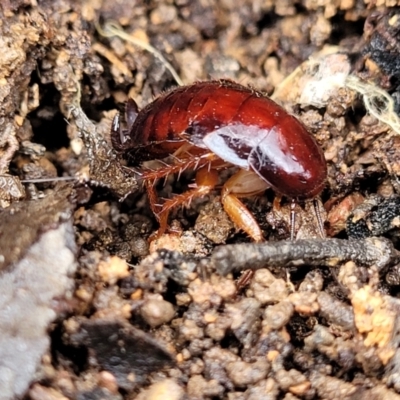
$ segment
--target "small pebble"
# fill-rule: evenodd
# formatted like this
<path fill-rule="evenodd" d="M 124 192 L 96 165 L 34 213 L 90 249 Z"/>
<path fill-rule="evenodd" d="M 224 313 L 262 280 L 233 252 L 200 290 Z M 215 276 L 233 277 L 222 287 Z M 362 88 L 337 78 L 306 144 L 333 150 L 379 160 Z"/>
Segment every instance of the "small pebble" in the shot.
<path fill-rule="evenodd" d="M 174 308 L 172 304 L 162 299 L 161 295 L 160 298 L 153 298 L 146 300 L 142 306 L 140 311 L 143 318 L 150 326 L 154 328 L 170 321 L 171 321 L 175 314 Z"/>
<path fill-rule="evenodd" d="M 256 384 L 251 386 L 247 389 L 245 393 L 246 395 L 245 400 L 277 400 L 279 392 L 279 387 L 276 381 L 271 378 L 265 379 L 267 380 L 262 380 Z"/>
<path fill-rule="evenodd" d="M 294 369 L 287 371 L 283 369 L 281 369 L 275 373 L 275 378 L 279 384 L 282 390 L 287 391 L 285 390 L 290 390 L 291 387 L 295 387 L 302 384 L 306 383 L 308 387 L 307 386 L 308 389 L 310 385 L 306 378 L 303 374 L 298 371 Z"/>
<path fill-rule="evenodd" d="M 286 283 L 283 279 L 279 279 L 275 278 L 273 274 L 269 270 L 265 269 L 261 269 L 256 271 L 252 281 L 250 287 L 254 293 L 254 296 L 262 305 L 274 303 L 278 302 L 287 298 L 288 294 L 288 289 Z"/>
<path fill-rule="evenodd" d="M 352 330 L 355 328 L 354 319 L 354 312 L 353 308 L 346 304 L 336 299 L 327 293 L 325 292 L 319 292 L 317 300 L 320 307 L 320 315 L 331 323 L 337 325 L 341 327 L 345 330 Z"/>
<path fill-rule="evenodd" d="M 265 358 L 259 358 L 256 362 L 250 363 L 242 361 L 235 361 L 227 364 L 226 368 L 228 376 L 232 380 L 235 385 L 239 387 L 243 387 L 254 384 L 266 377 L 270 369 L 270 365 Z"/>
<path fill-rule="evenodd" d="M 204 379 L 202 375 L 193 375 L 189 380 L 187 385 L 187 389 L 189 398 L 193 400 L 198 399 L 204 399 L 205 396 L 210 397 L 216 397 L 220 398 L 220 397 L 224 392 L 224 387 L 218 383 L 218 381 L 214 379 L 208 381 Z"/>
<path fill-rule="evenodd" d="M 204 337 L 204 332 L 202 328 L 197 325 L 195 321 L 187 319 L 179 326 L 179 332 L 182 339 L 188 341 L 192 341 L 195 339 L 200 339 Z"/>
<path fill-rule="evenodd" d="M 165 379 L 161 381 L 153 384 L 147 389 L 143 391 L 137 396 L 134 398 L 137 400 L 179 400 L 183 398 L 184 392 L 183 388 L 176 382 L 172 379 Z"/>
<path fill-rule="evenodd" d="M 118 384 L 116 379 L 114 375 L 107 371 L 101 371 L 99 374 L 99 380 L 98 385 L 106 389 L 111 393 L 115 394 L 118 393 Z"/>
<path fill-rule="evenodd" d="M 117 281 L 126 277 L 129 275 L 128 266 L 126 261 L 116 256 L 112 256 L 106 260 L 99 263 L 98 267 L 98 271 L 102 280 L 106 282 L 111 285 L 114 285 Z"/>
<path fill-rule="evenodd" d="M 277 330 L 281 328 L 288 323 L 292 315 L 293 315 L 294 309 L 293 305 L 288 301 L 283 301 L 275 305 L 269 306 L 265 309 L 264 316 L 264 320 L 263 322 L 268 328 Z"/>
<path fill-rule="evenodd" d="M 319 311 L 319 305 L 317 301 L 317 294 L 308 292 L 295 292 L 297 293 L 292 293 L 288 296 L 288 300 L 294 305 L 295 311 L 304 315 L 312 315 Z"/>
<path fill-rule="evenodd" d="M 59 392 L 54 389 L 43 386 L 39 384 L 34 384 L 29 391 L 29 396 L 31 400 L 69 400 Z"/>

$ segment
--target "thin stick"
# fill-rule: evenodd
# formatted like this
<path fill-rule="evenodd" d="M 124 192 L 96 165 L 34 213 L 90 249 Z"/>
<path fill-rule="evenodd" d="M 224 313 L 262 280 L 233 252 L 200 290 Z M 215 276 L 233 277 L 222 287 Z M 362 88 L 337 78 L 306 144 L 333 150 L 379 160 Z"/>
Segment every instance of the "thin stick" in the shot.
<path fill-rule="evenodd" d="M 97 30 L 99 34 L 105 37 L 110 37 L 117 36 L 124 40 L 133 44 L 149 52 L 155 57 L 162 62 L 162 63 L 171 74 L 175 80 L 179 84 L 177 85 L 183 86 L 184 84 L 180 77 L 173 67 L 164 57 L 159 51 L 149 44 L 132 36 L 125 32 L 123 30 L 116 21 L 109 21 L 105 23 L 103 28 L 97 25 Z"/>
<path fill-rule="evenodd" d="M 24 179 L 20 181 L 23 183 L 37 183 L 46 182 L 65 181 L 69 181 L 78 180 L 78 178 L 74 177 L 55 177 L 53 178 L 46 178 L 28 179 Z"/>
<path fill-rule="evenodd" d="M 220 274 L 225 275 L 231 272 L 249 269 L 256 270 L 270 265 L 276 267 L 289 267 L 307 265 L 336 267 L 347 261 L 353 261 L 358 264 L 368 266 L 376 265 L 379 270 L 398 262 L 400 253 L 395 250 L 391 241 L 385 238 L 376 238 L 375 237 L 357 240 L 325 239 L 317 239 L 260 243 L 256 244 L 250 243 L 223 246 L 219 247 L 212 253 L 211 262 Z"/>

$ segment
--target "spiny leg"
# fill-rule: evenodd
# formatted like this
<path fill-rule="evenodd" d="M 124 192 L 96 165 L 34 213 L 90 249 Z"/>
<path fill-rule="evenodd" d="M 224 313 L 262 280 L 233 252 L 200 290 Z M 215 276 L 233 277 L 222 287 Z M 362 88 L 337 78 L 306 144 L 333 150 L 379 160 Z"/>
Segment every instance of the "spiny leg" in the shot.
<path fill-rule="evenodd" d="M 180 175 L 183 171 L 193 168 L 197 164 L 201 163 L 201 165 L 208 164 L 212 161 L 208 160 L 214 155 L 210 153 L 202 156 L 197 156 L 190 159 L 182 159 L 176 158 L 174 163 L 169 164 L 166 162 L 162 162 L 163 164 L 160 168 L 143 170 L 137 173 L 146 189 L 151 210 L 158 220 L 159 220 L 158 216 L 162 209 L 162 205 L 160 205 L 157 193 L 156 194 L 155 184 L 158 180 L 163 178 L 166 179 L 169 175 L 177 173 Z M 202 161 L 198 160 L 202 159 Z"/>
<path fill-rule="evenodd" d="M 170 163 L 166 162 L 162 163 L 165 164 L 159 168 L 141 171 L 140 177 L 143 182 L 147 182 L 149 181 L 154 183 L 156 180 L 168 177 L 169 175 L 177 173 L 179 177 L 179 175 L 183 172 L 187 170 L 196 170 L 203 167 L 208 166 L 214 165 L 214 163 L 218 161 L 217 157 L 212 153 L 205 153 L 200 155 L 192 155 L 190 154 L 186 155 L 186 158 L 176 158 Z"/>
<path fill-rule="evenodd" d="M 163 204 L 158 206 L 155 202 L 151 207 L 155 214 L 160 226 L 157 234 L 150 239 L 153 240 L 161 236 L 166 231 L 168 224 L 168 219 L 169 213 L 172 209 L 185 204 L 189 204 L 194 198 L 201 197 L 207 194 L 214 188 L 218 181 L 218 172 L 215 170 L 209 170 L 206 166 L 196 172 L 195 187 L 181 194 L 175 195 L 169 199 L 166 200 Z M 154 189 L 152 186 L 150 191 L 148 189 L 149 199 L 154 197 Z M 147 184 L 146 188 L 149 188 Z"/>
<path fill-rule="evenodd" d="M 262 242 L 264 239 L 260 228 L 253 215 L 239 199 L 239 197 L 249 197 L 264 192 L 269 187 L 268 184 L 252 171 L 240 170 L 227 181 L 223 187 L 222 192 L 222 202 L 225 210 L 235 224 L 249 235 L 255 242 Z"/>
<path fill-rule="evenodd" d="M 198 187 L 203 181 L 206 188 L 215 177 L 215 182 L 210 186 L 214 187 L 217 181 L 215 169 L 223 168 L 225 165 L 214 153 L 206 152 L 194 155 L 189 152 L 190 146 L 184 145 L 186 151 L 178 157 L 173 156 L 172 163 L 164 162 L 160 168 L 141 171 L 138 175 L 146 188 L 151 209 L 159 222 L 160 228 L 157 234 L 152 236 L 149 240 L 154 240 L 166 231 L 169 211 L 176 206 L 186 202 L 190 202 L 193 197 L 198 197 L 205 194 L 201 192 L 205 188 L 197 188 L 180 195 L 176 195 L 162 204 L 158 201 L 158 197 L 155 188 L 155 182 L 159 179 L 166 178 L 171 174 L 177 173 L 179 178 L 179 175 L 186 170 L 196 170 L 200 167 L 197 174 L 196 182 Z"/>
<path fill-rule="evenodd" d="M 144 181 L 145 189 L 146 187 L 147 195 L 148 199 L 151 210 L 156 217 L 160 211 L 161 207 L 158 200 L 158 196 L 155 189 L 153 181 Z"/>
<path fill-rule="evenodd" d="M 257 242 L 262 242 L 264 239 L 260 228 L 256 220 L 244 204 L 240 201 L 238 197 L 246 197 L 255 195 L 263 192 L 268 188 L 268 184 L 254 173 L 251 171 L 240 170 L 229 179 L 225 184 L 222 190 L 222 202 L 225 210 L 235 224 L 244 231 Z M 254 275 L 254 270 L 247 270 L 243 272 L 236 285 L 238 291 L 247 286 Z"/>

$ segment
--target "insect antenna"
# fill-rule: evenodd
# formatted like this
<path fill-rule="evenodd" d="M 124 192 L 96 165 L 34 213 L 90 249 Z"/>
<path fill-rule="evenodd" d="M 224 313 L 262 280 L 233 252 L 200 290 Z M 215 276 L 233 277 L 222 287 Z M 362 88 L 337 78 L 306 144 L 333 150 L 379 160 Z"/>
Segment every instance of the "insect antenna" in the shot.
<path fill-rule="evenodd" d="M 295 240 L 295 231 L 296 213 L 295 209 L 296 203 L 297 202 L 293 199 L 291 203 L 290 216 L 290 240 L 293 241 Z"/>
<path fill-rule="evenodd" d="M 318 222 L 319 231 L 320 231 L 321 238 L 326 238 L 326 237 L 323 220 L 322 219 L 320 205 L 319 201 L 317 199 L 313 199 L 313 202 L 315 214 Z"/>

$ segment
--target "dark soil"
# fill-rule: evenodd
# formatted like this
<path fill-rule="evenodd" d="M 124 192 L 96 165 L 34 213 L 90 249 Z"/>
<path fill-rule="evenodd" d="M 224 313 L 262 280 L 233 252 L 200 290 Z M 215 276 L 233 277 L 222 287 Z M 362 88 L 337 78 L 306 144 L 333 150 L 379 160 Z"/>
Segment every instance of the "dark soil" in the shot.
<path fill-rule="evenodd" d="M 400 127 L 397 114 L 400 109 L 400 11 L 392 0 L 293 1 L 144 1 L 2 0 L 0 8 L 0 399 L 230 399 L 400 399 L 400 270 L 399 266 L 400 188 Z M 170 213 L 167 233 L 157 237 L 158 222 L 150 206 L 141 176 L 144 167 L 128 168 L 132 162 L 113 148 L 110 135 L 113 119 L 119 112 L 124 125 L 124 105 L 132 97 L 141 109 L 159 95 L 180 85 L 228 78 L 269 95 L 302 121 L 324 151 L 329 171 L 326 186 L 317 199 L 327 238 L 322 238 L 312 201 L 296 202 L 294 234 L 298 242 L 290 242 L 292 199 L 277 200 L 272 189 L 260 196 L 242 199 L 257 221 L 269 246 L 254 246 L 223 210 L 220 187 L 235 172 L 233 167 L 219 171 L 217 188 Z M 159 201 L 193 188 L 194 174 L 190 169 L 153 183 Z M 245 282 L 241 270 L 259 268 Z M 152 160 L 148 168 L 160 168 L 160 160 Z M 144 47 L 149 44 L 164 58 Z"/>

